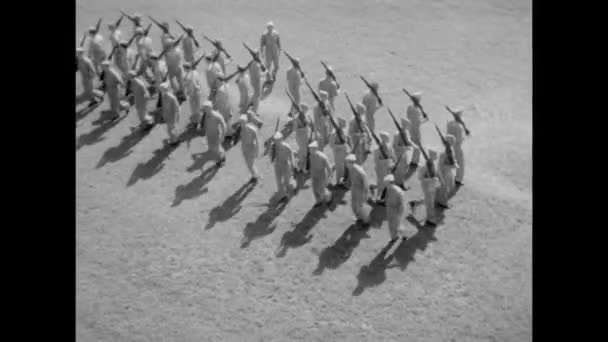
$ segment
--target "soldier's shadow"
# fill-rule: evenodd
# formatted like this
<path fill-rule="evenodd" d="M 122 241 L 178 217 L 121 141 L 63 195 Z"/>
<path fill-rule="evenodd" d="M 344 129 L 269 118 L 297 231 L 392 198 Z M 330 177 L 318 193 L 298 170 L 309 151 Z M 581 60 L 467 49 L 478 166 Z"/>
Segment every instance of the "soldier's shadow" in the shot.
<path fill-rule="evenodd" d="M 268 207 L 266 211 L 259 215 L 255 221 L 247 223 L 243 232 L 243 238 L 241 241 L 241 248 L 247 248 L 253 240 L 257 239 L 270 234 L 276 229 L 276 223 L 272 223 L 284 210 L 288 203 L 288 201 L 277 201 L 279 194 L 275 194 L 266 205 Z"/>
<path fill-rule="evenodd" d="M 181 204 L 184 200 L 189 199 L 193 199 L 198 197 L 208 192 L 208 188 L 206 186 L 213 178 L 217 173 L 219 169 L 214 165 L 203 171 L 201 175 L 192 179 L 188 184 L 184 185 L 179 185 L 175 190 L 175 197 L 171 207 L 175 207 Z"/>
<path fill-rule="evenodd" d="M 127 186 L 131 186 L 141 179 L 148 179 L 152 177 L 162 170 L 164 166 L 164 162 L 169 156 L 178 146 L 172 146 L 165 144 L 162 148 L 158 149 L 153 152 L 153 157 L 145 163 L 139 163 L 134 170 L 131 175 L 128 181 Z"/>
<path fill-rule="evenodd" d="M 92 145 L 99 142 L 103 140 L 102 137 L 105 133 L 122 121 L 126 117 L 123 116 L 114 121 L 108 120 L 103 121 L 95 128 L 89 132 L 81 135 L 77 138 L 76 151 L 83 147 L 88 145 Z"/>
<path fill-rule="evenodd" d="M 406 269 L 410 262 L 416 261 L 415 260 L 414 256 L 417 250 L 425 251 L 429 243 L 437 240 L 434 235 L 437 228 L 430 226 L 424 226 L 418 222 L 415 218 L 408 216 L 407 220 L 418 229 L 417 230 L 416 234 L 404 241 L 396 248 L 393 254 L 395 261 L 395 267 L 399 267 L 402 271 Z"/>
<path fill-rule="evenodd" d="M 99 102 L 92 106 L 87 106 L 75 112 L 75 119 L 76 123 L 77 123 L 100 106 L 103 102 L 104 101 L 99 101 Z"/>
<path fill-rule="evenodd" d="M 359 222 L 356 222 L 347 228 L 345 232 L 331 246 L 327 247 L 320 253 L 317 267 L 313 272 L 314 275 L 318 275 L 322 274 L 325 268 L 335 269 L 344 263 L 351 255 L 353 251 L 359 244 L 362 239 L 371 237 L 368 234 L 369 225 L 365 225 Z"/>
<path fill-rule="evenodd" d="M 211 161 L 213 157 L 213 153 L 210 151 L 206 151 L 198 154 L 192 154 L 191 157 L 193 161 L 193 164 L 188 167 L 187 167 L 186 171 L 190 173 L 193 172 L 201 170 L 207 162 Z"/>
<path fill-rule="evenodd" d="M 249 181 L 241 186 L 238 190 L 229 197 L 221 204 L 213 208 L 209 213 L 209 218 L 208 222 L 205 227 L 205 231 L 213 228 L 216 223 L 225 221 L 231 218 L 239 212 L 242 208 L 241 204 L 250 192 L 254 190 L 256 183 Z"/>
<path fill-rule="evenodd" d="M 148 135 L 150 134 L 151 128 L 143 131 L 139 130 L 135 130 L 130 134 L 124 137 L 123 138 L 118 146 L 112 147 L 105 151 L 98 163 L 96 167 L 98 169 L 102 167 L 106 164 L 110 162 L 116 162 L 126 157 L 132 153 L 132 148 L 136 145 Z"/>
<path fill-rule="evenodd" d="M 310 231 L 322 218 L 326 217 L 326 213 L 329 208 L 327 205 L 321 205 L 312 208 L 307 212 L 300 222 L 296 224 L 293 230 L 285 232 L 282 237 L 278 251 L 276 253 L 276 257 L 284 257 L 289 248 L 293 248 L 300 247 L 309 242 L 310 242 L 313 236 Z"/>
<path fill-rule="evenodd" d="M 352 294 L 354 296 L 358 296 L 362 294 L 366 288 L 379 285 L 386 280 L 386 269 L 395 256 L 393 255 L 385 256 L 396 241 L 388 243 L 372 261 L 367 265 L 362 266 L 358 275 L 357 274 L 358 283 Z"/>
<path fill-rule="evenodd" d="M 372 209 L 370 212 L 370 223 L 372 227 L 376 228 L 380 228 L 385 220 L 386 220 L 386 207 L 382 205 L 376 204 L 372 204 Z"/>

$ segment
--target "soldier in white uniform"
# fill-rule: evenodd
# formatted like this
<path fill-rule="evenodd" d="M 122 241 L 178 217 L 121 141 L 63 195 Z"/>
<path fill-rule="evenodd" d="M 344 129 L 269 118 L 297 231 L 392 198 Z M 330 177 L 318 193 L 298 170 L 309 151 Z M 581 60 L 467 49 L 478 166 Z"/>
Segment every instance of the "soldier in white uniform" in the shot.
<path fill-rule="evenodd" d="M 408 106 L 406 114 L 408 120 L 410 124 L 409 126 L 410 136 L 412 140 L 416 145 L 416 146 L 420 146 L 421 142 L 421 134 L 420 129 L 423 122 L 423 118 L 422 113 L 417 106 L 416 107 L 413 103 Z M 415 168 L 419 166 L 418 165 L 420 160 L 420 151 L 416 148 L 413 153 L 412 158 L 410 162 L 410 166 Z M 420 102 L 421 98 L 422 92 L 414 92 L 412 95 L 416 100 Z"/>
<path fill-rule="evenodd" d="M 295 131 L 295 137 L 298 148 L 296 153 L 297 157 L 297 164 L 296 171 L 302 173 L 307 172 L 306 163 L 307 165 L 308 146 L 313 124 L 312 119 L 308 113 L 309 107 L 304 103 L 300 104 L 300 109 L 304 115 L 304 121 L 300 118 L 299 114 L 296 113 L 291 119 L 292 130 Z"/>
<path fill-rule="evenodd" d="M 445 136 L 448 146 L 439 156 L 438 165 L 439 176 L 441 181 L 441 186 L 438 190 L 436 196 L 436 204 L 445 209 L 449 209 L 448 200 L 449 196 L 452 192 L 455 186 L 455 174 L 458 167 L 453 147 L 455 142 L 455 137 L 449 134 Z"/>
<path fill-rule="evenodd" d="M 346 133 L 345 129 L 346 125 L 346 120 L 342 118 L 337 119 L 338 126 L 345 141 L 341 144 L 337 132 L 334 130 L 330 137 L 330 145 L 332 149 L 334 159 L 336 174 L 336 180 L 335 184 L 341 187 L 346 188 L 345 182 L 346 180 L 346 172 L 345 160 L 347 153 L 347 144 L 349 137 Z"/>
<path fill-rule="evenodd" d="M 104 40 L 102 35 L 98 32 L 97 32 L 95 27 L 90 27 L 88 31 L 89 35 L 88 56 L 92 61 L 98 74 L 101 72 L 101 64 L 106 58 L 106 53 L 103 48 Z"/>
<path fill-rule="evenodd" d="M 299 105 L 301 100 L 301 96 L 300 87 L 302 82 L 300 73 L 296 67 L 293 65 L 287 70 L 286 74 L 288 90 L 292 96 L 295 102 Z M 299 64 L 300 60 L 299 58 L 295 58 L 295 62 Z M 296 112 L 294 108 L 292 108 L 292 112 Z"/>
<path fill-rule="evenodd" d="M 426 225 L 437 226 L 438 222 L 437 212 L 435 208 L 435 198 L 436 192 L 440 185 L 437 169 L 435 162 L 437 158 L 437 152 L 433 150 L 428 150 L 429 162 L 419 169 L 419 173 L 418 174 L 424 196 L 424 202 L 426 209 Z M 433 171 L 429 171 L 429 167 L 433 169 Z"/>
<path fill-rule="evenodd" d="M 279 56 L 281 49 L 280 39 L 278 31 L 274 30 L 274 24 L 270 21 L 267 25 L 267 31 L 262 34 L 260 41 L 260 51 L 265 57 L 266 67 L 268 71 L 272 75 L 272 79 L 275 80 L 279 67 Z"/>
<path fill-rule="evenodd" d="M 312 188 L 315 199 L 315 207 L 324 204 L 330 204 L 332 199 L 331 193 L 328 189 L 329 180 L 332 174 L 332 168 L 328 157 L 323 152 L 318 149 L 318 143 L 314 141 L 308 145 L 310 152 L 310 168 Z"/>
<path fill-rule="evenodd" d="M 275 176 L 278 190 L 278 194 L 280 201 L 288 200 L 292 192 L 295 188 L 292 171 L 295 165 L 294 158 L 294 154 L 290 146 L 283 138 L 282 133 L 278 132 L 273 137 L 273 146 L 270 155 L 271 160 L 274 166 Z"/>
<path fill-rule="evenodd" d="M 349 171 L 351 199 L 351 207 L 357 220 L 365 225 L 368 225 L 370 221 L 371 206 L 367 202 L 370 195 L 369 184 L 366 173 L 362 167 L 356 163 L 356 158 L 354 154 L 349 154 L 345 160 Z"/>
<path fill-rule="evenodd" d="M 331 132 L 331 124 L 328 117 L 322 112 L 321 106 L 317 103 L 313 110 L 314 120 L 314 124 L 317 134 L 317 140 L 319 144 L 319 148 L 322 152 L 329 141 L 329 136 Z M 321 100 L 325 105 L 328 111 L 332 111 L 328 101 L 328 94 L 324 91 L 319 91 L 319 95 Z"/>
<path fill-rule="evenodd" d="M 371 90 L 367 90 L 369 91 L 363 96 L 362 103 L 365 107 L 365 115 L 368 126 L 370 130 L 375 131 L 375 114 L 379 107 L 379 102 L 378 100 Z M 376 82 L 372 82 L 371 85 L 377 92 L 379 88 L 379 84 Z"/>
<path fill-rule="evenodd" d="M 397 240 L 400 234 L 405 239 L 404 231 L 405 231 L 403 224 L 405 217 L 405 206 L 406 202 L 405 193 L 402 188 L 395 184 L 395 177 L 391 174 L 387 174 L 383 180 L 386 191 L 385 199 L 386 213 L 391 243 Z"/>
<path fill-rule="evenodd" d="M 332 66 L 328 66 L 329 72 L 326 69 L 325 78 L 320 81 L 318 86 L 319 90 L 323 90 L 328 93 L 329 102 L 333 111 L 335 111 L 334 99 L 338 96 L 339 92 L 338 87 L 335 81 L 330 77 L 330 71 L 334 71 L 333 70 Z"/>
<path fill-rule="evenodd" d="M 399 186 L 404 187 L 407 180 L 406 176 L 409 170 L 409 164 L 413 154 L 414 147 L 409 134 L 409 121 L 403 118 L 401 121 L 401 125 L 406 140 L 405 145 L 400 133 L 396 130 L 393 139 L 393 149 L 395 153 L 395 160 L 399 160 L 401 158 L 394 173 L 395 183 Z"/>
<path fill-rule="evenodd" d="M 259 105 L 261 94 L 261 85 L 262 73 L 261 66 L 258 62 L 253 62 L 249 67 L 249 75 L 252 88 L 253 92 L 251 99 L 253 106 L 254 110 L 257 112 Z M 259 56 L 259 52 L 257 49 L 253 52 Z"/>
<path fill-rule="evenodd" d="M 241 145 L 244 158 L 249 171 L 252 177 L 250 181 L 255 183 L 260 178 L 255 164 L 255 160 L 259 155 L 260 145 L 258 135 L 258 127 L 253 123 L 249 122 L 249 117 L 244 114 L 240 116 L 241 130 Z"/>
<path fill-rule="evenodd" d="M 147 108 L 147 103 L 150 98 L 150 95 L 144 82 L 142 78 L 134 71 L 130 71 L 129 76 L 131 80 L 130 84 L 131 86 L 131 91 L 134 97 L 134 103 L 140 122 L 139 128 L 144 130 L 153 127 L 153 118 L 149 114 Z"/>
<path fill-rule="evenodd" d="M 201 101 L 202 93 L 200 81 L 198 72 L 196 70 L 192 70 L 190 62 L 186 62 L 184 65 L 185 74 L 184 78 L 185 92 L 188 98 L 191 112 L 190 121 L 189 127 L 196 129 L 201 120 Z"/>
<path fill-rule="evenodd" d="M 455 120 L 447 122 L 447 134 L 453 135 L 455 139 L 454 148 L 455 155 L 458 166 L 455 177 L 455 182 L 456 186 L 460 186 L 464 185 L 463 181 L 464 177 L 465 165 L 465 161 L 463 152 L 462 145 L 466 137 L 465 131 L 463 126 Z M 463 109 L 458 108 L 454 110 L 456 115 L 461 117 L 464 113 Z"/>
<path fill-rule="evenodd" d="M 98 102 L 96 96 L 103 98 L 103 96 L 95 94 L 93 82 L 97 76 L 95 68 L 92 62 L 88 57 L 84 55 L 84 49 L 80 47 L 76 49 L 78 64 L 78 69 L 81 75 L 81 80 L 84 92 L 76 98 L 76 105 L 77 105 L 85 101 L 89 101 L 89 107 L 96 105 Z"/>
<path fill-rule="evenodd" d="M 224 140 L 226 132 L 226 124 L 223 117 L 215 110 L 214 111 L 211 101 L 206 100 L 202 106 L 203 111 L 205 135 L 207 137 L 208 149 L 214 154 L 217 161 L 215 166 L 222 167 L 225 163 L 225 153 L 222 144 Z"/>
<path fill-rule="evenodd" d="M 358 103 L 356 105 L 356 112 L 359 119 L 361 126 L 360 128 L 358 120 L 354 118 L 350 121 L 349 128 L 349 133 L 351 140 L 357 160 L 357 164 L 363 165 L 367 159 L 367 158 L 370 153 L 370 149 L 371 139 L 368 126 L 364 117 L 365 112 L 365 108 L 362 104 Z"/>
<path fill-rule="evenodd" d="M 184 59 L 185 61 L 190 63 L 194 63 L 195 59 L 194 55 L 195 49 L 195 45 L 193 37 L 192 39 L 193 33 L 193 27 L 191 26 L 187 26 L 185 30 L 186 34 L 182 40 L 182 47 L 184 55 Z"/>
<path fill-rule="evenodd" d="M 178 124 L 179 120 L 180 112 L 180 107 L 176 97 L 170 90 L 169 84 L 165 82 L 161 84 L 160 88 L 161 92 L 161 96 L 163 96 L 162 105 L 163 115 L 166 125 L 169 138 L 167 143 L 172 146 L 179 144 Z"/>

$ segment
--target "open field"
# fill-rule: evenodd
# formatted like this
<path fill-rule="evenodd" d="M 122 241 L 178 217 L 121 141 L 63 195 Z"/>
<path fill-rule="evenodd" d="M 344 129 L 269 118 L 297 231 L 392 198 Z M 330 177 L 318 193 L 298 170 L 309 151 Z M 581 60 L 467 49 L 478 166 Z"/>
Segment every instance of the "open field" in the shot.
<path fill-rule="evenodd" d="M 380 210 L 376 210 L 377 224 L 365 233 L 351 233 L 354 221 L 347 192 L 342 203 L 327 211 L 312 210 L 313 196 L 310 188 L 303 189 L 283 209 L 269 204 L 277 187 L 268 157 L 257 162 L 264 179 L 253 189 L 243 187 L 249 176 L 238 145 L 227 152 L 227 166 L 214 173 L 211 162 L 205 164 L 206 139 L 198 137 L 172 151 L 162 147 L 167 132 L 161 125 L 142 137 L 132 136 L 129 128 L 138 122 L 134 111 L 114 126 L 99 122 L 107 103 L 80 120 L 76 129 L 76 292 L 77 340 L 84 341 L 532 341 L 532 44 L 531 1 L 471 1 L 276 0 L 188 1 L 130 0 L 76 1 L 77 43 L 85 29 L 102 17 L 104 35 L 107 22 L 117 20 L 121 9 L 128 13 L 138 12 L 172 22 L 172 32 L 179 32 L 173 18 L 193 25 L 205 53 L 211 48 L 200 36 L 220 37 L 238 64 L 250 60 L 240 41 L 256 47 L 266 22 L 273 19 L 286 51 L 301 58 L 303 68 L 314 85 L 323 75 L 320 58 L 331 63 L 342 86 L 357 101 L 366 92 L 359 75 L 378 81 L 383 100 L 401 117 L 409 101 L 399 89 L 424 90 L 422 103 L 431 117 L 442 129 L 451 116 L 442 106 L 463 106 L 472 137 L 463 145 L 468 164 L 464 187 L 456 194 L 442 224 L 433 231 L 408 223 L 408 239 L 386 256 L 379 254 L 390 238 Z M 283 92 L 288 61 L 283 55 L 274 93 L 260 105 L 263 138 L 271 136 L 278 115 L 285 123 L 289 102 Z M 385 108 L 377 113 L 376 130 L 395 131 Z M 422 137 L 428 146 L 441 146 L 433 125 L 425 124 Z M 343 94 L 336 101 L 338 116 L 352 118 Z M 408 200 L 422 197 L 419 182 L 411 182 Z M 365 166 L 372 183 L 376 180 L 371 158 Z M 190 108 L 184 102 L 181 126 L 186 126 Z M 313 100 L 307 89 L 302 89 L 303 100 L 312 106 Z M 339 259 L 337 250 L 353 250 L 348 259 Z M 160 31 L 153 27 L 151 35 L 158 49 Z M 131 33 L 131 23 L 124 18 L 121 31 Z M 422 222 L 425 212 L 421 206 L 416 216 Z M 77 93 L 82 91 L 77 75 Z"/>

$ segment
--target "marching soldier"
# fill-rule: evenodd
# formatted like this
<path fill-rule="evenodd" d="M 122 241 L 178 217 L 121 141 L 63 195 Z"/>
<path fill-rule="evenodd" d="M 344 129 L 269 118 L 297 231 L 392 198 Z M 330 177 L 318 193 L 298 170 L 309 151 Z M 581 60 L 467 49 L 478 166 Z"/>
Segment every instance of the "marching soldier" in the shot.
<path fill-rule="evenodd" d="M 241 130 L 241 145 L 244 158 L 252 177 L 249 182 L 257 183 L 259 176 L 257 169 L 254 163 L 259 154 L 260 145 L 258 135 L 258 129 L 256 125 L 250 122 L 247 115 L 244 114 L 240 116 Z"/>
<path fill-rule="evenodd" d="M 267 31 L 262 34 L 260 41 L 260 47 L 259 51 L 265 56 L 266 67 L 268 71 L 268 73 L 272 75 L 272 80 L 275 80 L 279 67 L 279 54 L 281 50 L 280 38 L 278 31 L 274 30 L 274 26 L 273 22 L 267 22 Z"/>
<path fill-rule="evenodd" d="M 376 197 L 379 202 L 381 200 L 381 196 L 384 190 L 384 177 L 390 173 L 393 163 L 393 158 L 392 160 L 393 153 L 392 149 L 389 144 L 390 140 L 390 135 L 386 132 L 381 132 L 379 133 L 381 144 L 374 152 L 375 170 L 377 178 L 377 188 Z M 384 158 L 381 148 L 387 154 L 387 158 Z"/>
<path fill-rule="evenodd" d="M 329 141 L 329 137 L 331 130 L 331 125 L 329 120 L 323 112 L 319 104 L 318 104 L 313 108 L 314 120 L 314 125 L 317 132 L 317 140 L 319 144 L 319 148 L 322 152 Z M 325 105 L 328 110 L 331 110 L 329 106 L 328 97 L 327 92 L 323 91 L 319 91 L 319 95 L 321 100 Z"/>
<path fill-rule="evenodd" d="M 171 146 L 176 146 L 179 142 L 179 137 L 177 125 L 179 121 L 180 111 L 180 107 L 176 97 L 170 90 L 169 84 L 165 82 L 161 84 L 160 89 L 161 91 L 163 116 L 167 127 L 168 137 L 169 135 L 168 144 Z"/>
<path fill-rule="evenodd" d="M 92 61 L 98 74 L 101 72 L 101 64 L 106 58 L 106 54 L 103 48 L 104 40 L 102 35 L 97 31 L 95 27 L 90 27 L 88 31 L 90 39 L 88 49 L 88 56 Z"/>
<path fill-rule="evenodd" d="M 129 76 L 131 80 L 130 84 L 132 89 L 131 91 L 134 97 L 134 103 L 140 122 L 139 128 L 143 130 L 151 128 L 153 125 L 153 119 L 149 114 L 147 108 L 147 103 L 150 98 L 150 95 L 141 77 L 137 75 L 136 71 L 130 71 Z"/>
<path fill-rule="evenodd" d="M 220 48 L 216 47 L 215 48 L 211 54 L 211 56 L 215 56 L 214 57 L 221 68 L 222 74 L 226 75 L 226 64 L 228 64 L 227 60 L 228 58 L 225 54 Z M 223 44 L 222 39 L 217 38 L 215 41 L 219 47 L 223 48 Z"/>
<path fill-rule="evenodd" d="M 446 150 L 440 154 L 438 162 L 438 170 L 441 181 L 441 185 L 436 194 L 436 204 L 444 209 L 448 209 L 448 198 L 455 186 L 455 173 L 458 168 L 453 147 L 455 143 L 455 137 L 449 134 L 444 137 L 447 143 Z M 447 150 L 451 148 L 451 152 Z"/>
<path fill-rule="evenodd" d="M 112 47 L 116 47 L 122 39 L 122 34 L 120 30 L 118 29 L 114 23 L 111 23 L 107 25 L 110 33 L 109 38 L 109 39 L 111 43 Z"/>
<path fill-rule="evenodd" d="M 318 141 L 314 141 L 307 146 L 310 150 L 310 165 L 311 179 L 314 198 L 315 196 L 315 207 L 325 204 L 330 204 L 332 200 L 332 196 L 327 187 L 332 174 L 332 170 L 329 159 L 323 152 L 318 149 Z"/>
<path fill-rule="evenodd" d="M 169 23 L 165 21 L 161 25 L 165 28 L 160 30 L 163 30 L 160 38 L 162 47 L 163 50 L 167 48 L 168 46 L 174 42 L 172 37 L 170 33 L 169 32 Z"/>
<path fill-rule="evenodd" d="M 399 186 L 404 187 L 407 180 L 405 177 L 408 172 L 409 168 L 409 163 L 411 159 L 414 148 L 409 133 L 409 121 L 403 117 L 401 120 L 401 126 L 403 130 L 404 135 L 406 139 L 406 145 L 402 140 L 400 133 L 396 131 L 393 138 L 393 149 L 395 153 L 395 158 L 402 158 L 394 173 L 395 183 Z"/>
<path fill-rule="evenodd" d="M 451 135 L 455 138 L 454 149 L 456 161 L 458 163 L 458 167 L 456 171 L 455 180 L 456 186 L 464 186 L 463 182 L 465 167 L 465 163 L 464 156 L 462 148 L 462 144 L 466 137 L 464 128 L 459 122 L 454 119 L 454 120 L 447 122 L 447 134 Z M 454 111 L 454 114 L 460 117 L 462 117 L 464 110 L 459 108 Z"/>
<path fill-rule="evenodd" d="M 136 40 L 137 52 L 139 55 L 142 62 L 148 60 L 153 51 L 152 42 L 152 38 L 144 35 L 144 30 L 142 27 L 138 27 L 135 31 L 137 36 Z"/>
<path fill-rule="evenodd" d="M 354 153 L 355 153 L 357 159 L 356 164 L 363 165 L 367 159 L 367 158 L 370 153 L 370 147 L 371 139 L 366 121 L 364 118 L 365 108 L 362 104 L 358 103 L 356 105 L 356 111 L 358 118 L 354 118 L 350 121 L 349 128 L 349 135 L 355 149 Z M 361 127 L 359 127 L 359 122 L 361 123 Z"/>
<path fill-rule="evenodd" d="M 287 77 L 287 84 L 289 92 L 294 99 L 297 105 L 300 105 L 301 97 L 300 87 L 302 82 L 300 73 L 296 65 L 291 64 L 293 65 L 288 69 L 286 73 Z M 295 63 L 299 66 L 300 59 L 295 57 Z M 291 108 L 292 112 L 296 112 L 294 108 Z"/>
<path fill-rule="evenodd" d="M 437 169 L 435 166 L 435 161 L 437 158 L 437 152 L 433 150 L 428 150 L 429 162 L 420 169 L 418 174 L 424 196 L 424 202 L 426 209 L 426 225 L 437 226 L 438 220 L 435 208 L 435 198 L 436 192 L 440 185 L 440 181 L 437 175 Z M 429 170 L 429 167 L 433 168 L 434 170 Z"/>
<path fill-rule="evenodd" d="M 404 190 L 396 184 L 394 175 L 388 173 L 383 180 L 386 191 L 385 200 L 386 214 L 390 236 L 390 241 L 391 243 L 397 240 L 400 234 L 405 238 L 404 232 L 405 230 L 403 224 L 405 217 L 405 207 L 406 199 Z"/>
<path fill-rule="evenodd" d="M 333 69 L 331 66 L 328 66 L 328 69 L 325 74 L 325 78 L 320 81 L 318 86 L 319 90 L 324 90 L 328 95 L 331 108 L 335 111 L 334 101 L 339 93 L 338 87 L 335 81 L 330 76 Z"/>
<path fill-rule="evenodd" d="M 351 206 L 354 214 L 357 220 L 365 225 L 369 224 L 371 208 L 367 202 L 370 195 L 369 184 L 366 173 L 362 167 L 356 163 L 356 158 L 354 154 L 349 154 L 345 159 L 349 172 L 351 199 Z"/>
<path fill-rule="evenodd" d="M 249 67 L 249 75 L 252 88 L 253 92 L 251 99 L 253 106 L 254 110 L 257 112 L 259 105 L 261 93 L 261 84 L 262 72 L 260 64 L 254 61 Z M 259 58 L 259 50 L 255 49 L 254 52 Z"/>
<path fill-rule="evenodd" d="M 371 131 L 375 131 L 375 120 L 374 116 L 379 107 L 379 103 L 377 98 L 371 90 L 367 90 L 369 91 L 363 96 L 362 103 L 365 107 L 365 115 L 368 126 Z M 379 84 L 376 82 L 372 82 L 371 85 L 377 92 L 379 89 Z"/>
<path fill-rule="evenodd" d="M 189 128 L 196 129 L 201 120 L 201 86 L 198 71 L 191 69 L 191 62 L 185 62 L 184 65 L 185 74 L 184 79 L 185 91 L 189 101 L 191 112 Z"/>
<path fill-rule="evenodd" d="M 330 145 L 332 148 L 334 159 L 336 174 L 336 185 L 346 189 L 347 187 L 345 184 L 346 178 L 345 169 L 346 171 L 345 160 L 347 153 L 346 143 L 340 144 L 337 132 L 334 131 L 330 137 Z M 338 126 L 342 133 L 342 136 L 348 139 L 347 135 L 345 134 L 346 120 L 342 118 L 337 118 Z"/>
<path fill-rule="evenodd" d="M 295 132 L 295 137 L 298 148 L 296 153 L 297 157 L 297 164 L 296 171 L 302 173 L 307 172 L 307 166 L 308 146 L 310 142 L 313 128 L 312 127 L 313 123 L 308 113 L 309 107 L 304 103 L 300 103 L 300 109 L 305 116 L 304 122 L 300 119 L 298 114 L 294 115 L 291 120 L 291 123 Z"/>
<path fill-rule="evenodd" d="M 271 150 L 270 157 L 274 164 L 275 178 L 277 183 L 279 200 L 282 201 L 288 200 L 291 193 L 295 187 L 292 171 L 294 167 L 294 155 L 292 150 L 288 143 L 283 138 L 282 133 L 278 132 L 273 137 L 274 142 Z"/>
<path fill-rule="evenodd" d="M 232 107 L 230 103 L 230 98 L 227 85 L 221 77 L 216 80 L 217 88 L 215 94 L 214 101 L 213 99 L 214 108 L 222 115 L 227 126 L 226 137 L 232 137 L 234 130 L 231 124 L 232 118 Z"/>
<path fill-rule="evenodd" d="M 182 40 L 182 47 L 184 55 L 184 59 L 185 61 L 190 63 L 194 63 L 195 59 L 194 55 L 195 49 L 195 45 L 193 35 L 193 27 L 188 25 L 185 29 L 186 35 Z"/>
<path fill-rule="evenodd" d="M 152 84 L 150 88 L 152 92 L 158 93 L 158 99 L 156 105 L 156 109 L 159 110 L 162 108 L 162 97 L 160 93 L 160 86 L 165 76 L 166 70 L 166 65 L 160 61 L 157 53 L 151 52 L 149 60 L 141 64 L 138 74 L 144 74 L 148 79 L 148 83 Z M 151 76 L 146 73 L 149 68 Z"/>
<path fill-rule="evenodd" d="M 408 106 L 406 115 L 408 120 L 410 124 L 409 126 L 410 136 L 412 140 L 416 145 L 416 146 L 420 146 L 421 142 L 421 137 L 420 128 L 423 122 L 423 117 L 422 113 L 417 106 L 416 107 L 413 103 Z M 416 148 L 413 153 L 412 158 L 410 162 L 410 166 L 415 168 L 418 167 L 419 162 L 420 158 L 420 151 Z M 411 97 L 415 98 L 419 103 L 421 99 L 422 92 L 414 92 Z"/>
<path fill-rule="evenodd" d="M 224 73 L 222 71 L 221 66 L 216 62 L 212 56 L 205 56 L 205 60 L 208 64 L 206 71 L 205 71 L 207 83 L 209 91 L 209 100 L 214 101 L 216 90 L 218 86 L 218 77 L 224 77 Z"/>
<path fill-rule="evenodd" d="M 113 120 L 120 118 L 120 114 L 123 109 L 126 109 L 120 98 L 120 93 L 121 87 L 125 87 L 125 83 L 120 75 L 112 68 L 110 68 L 110 62 L 106 60 L 102 62 L 104 77 L 103 82 L 105 85 L 105 89 L 109 99 L 110 103 L 110 110 L 114 115 Z"/>
<path fill-rule="evenodd" d="M 97 75 L 95 68 L 92 62 L 88 57 L 84 55 L 84 49 L 80 47 L 76 49 L 78 64 L 78 69 L 81 75 L 81 80 L 84 91 L 81 95 L 77 97 L 76 101 L 76 105 L 88 100 L 90 108 L 98 103 L 95 92 L 93 82 Z"/>
<path fill-rule="evenodd" d="M 113 56 L 113 61 L 115 66 L 121 73 L 123 77 L 127 77 L 130 69 L 128 61 L 127 51 L 128 43 L 126 40 L 121 40 Z"/>
<path fill-rule="evenodd" d="M 168 75 L 168 79 L 173 88 L 176 93 L 184 90 L 184 86 L 183 71 L 183 58 L 181 49 L 178 47 L 173 47 L 166 53 L 165 58 L 165 62 L 167 66 Z M 174 40 L 170 39 L 168 42 L 172 45 L 174 44 Z M 177 88 L 174 87 L 174 79 L 177 84 Z"/>
<path fill-rule="evenodd" d="M 239 113 L 246 113 L 248 107 L 251 102 L 249 89 L 250 85 L 250 81 L 248 73 L 246 68 L 242 68 L 238 65 L 238 70 L 242 70 L 237 77 L 236 82 L 239 92 L 240 96 L 239 105 Z"/>
<path fill-rule="evenodd" d="M 133 34 L 135 34 L 136 33 L 138 28 L 142 28 L 143 30 L 142 23 L 142 18 L 141 14 L 137 13 L 134 13 L 133 16 L 129 17 L 133 24 Z"/>
<path fill-rule="evenodd" d="M 207 136 L 208 149 L 214 154 L 217 161 L 216 164 L 217 167 L 222 167 L 225 163 L 226 158 L 222 144 L 226 133 L 226 124 L 223 117 L 215 110 L 213 108 L 211 101 L 207 100 L 202 104 L 205 133 L 206 138 Z"/>

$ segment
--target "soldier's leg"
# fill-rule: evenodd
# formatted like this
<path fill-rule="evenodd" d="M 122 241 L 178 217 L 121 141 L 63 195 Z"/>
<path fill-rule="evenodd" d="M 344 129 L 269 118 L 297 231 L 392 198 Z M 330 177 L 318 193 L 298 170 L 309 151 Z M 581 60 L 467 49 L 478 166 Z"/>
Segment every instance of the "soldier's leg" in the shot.
<path fill-rule="evenodd" d="M 274 53 L 273 53 L 272 57 L 273 63 L 273 79 L 277 80 L 276 79 L 276 76 L 279 69 L 279 53 L 278 51 Z"/>
<path fill-rule="evenodd" d="M 272 57 L 271 53 L 268 52 L 268 49 L 265 54 L 265 66 L 267 70 L 268 73 L 271 73 L 271 69 Z"/>

